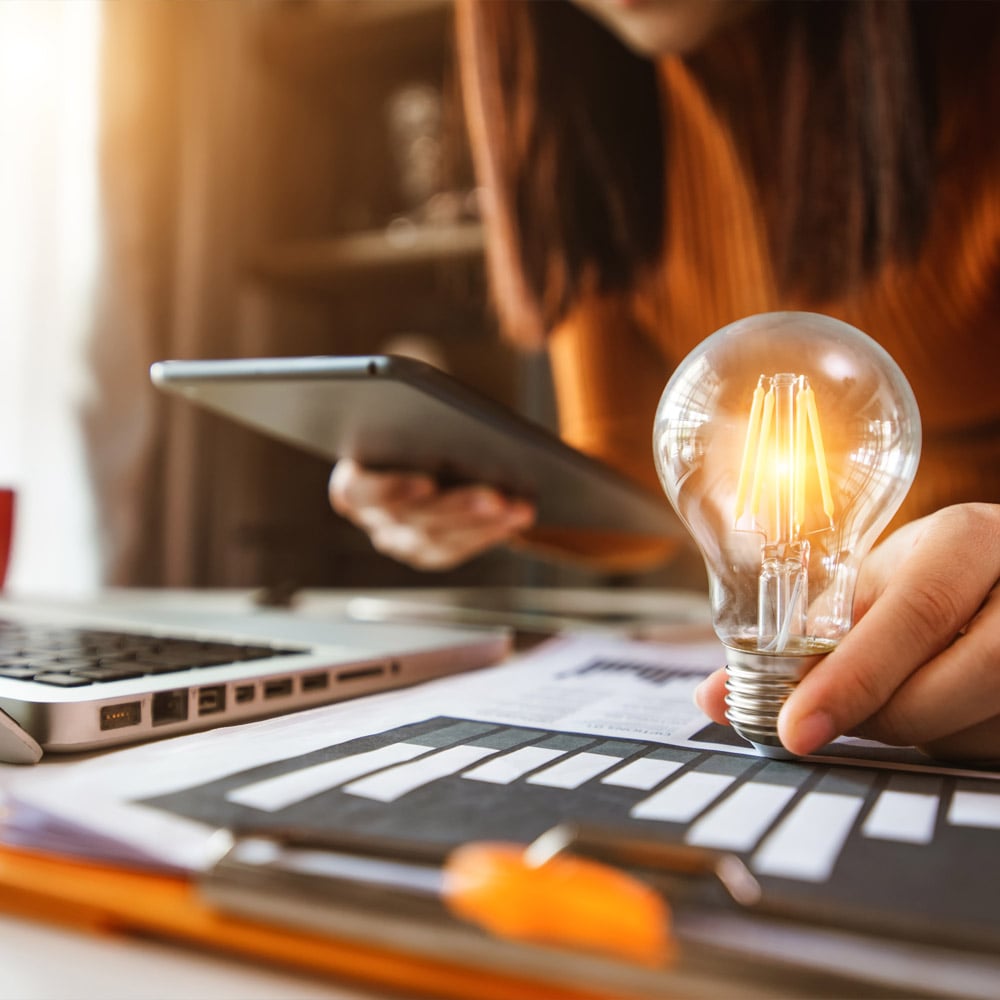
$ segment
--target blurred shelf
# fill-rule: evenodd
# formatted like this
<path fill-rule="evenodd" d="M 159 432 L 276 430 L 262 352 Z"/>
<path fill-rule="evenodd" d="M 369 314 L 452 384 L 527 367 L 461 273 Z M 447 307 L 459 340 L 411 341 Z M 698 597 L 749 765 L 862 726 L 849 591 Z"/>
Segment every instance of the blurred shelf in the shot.
<path fill-rule="evenodd" d="M 396 73 L 408 75 L 440 64 L 443 53 L 451 38 L 452 0 L 285 0 L 265 6 L 259 37 L 259 49 L 266 62 L 287 75 L 307 83 L 342 73 L 352 74 L 378 60 L 388 60 L 394 64 Z"/>
<path fill-rule="evenodd" d="M 479 223 L 462 223 L 453 225 L 397 226 L 333 238 L 295 240 L 267 247 L 248 261 L 247 272 L 259 280 L 320 288 L 324 286 L 340 289 L 345 280 L 374 272 L 389 272 L 418 269 L 435 265 L 480 264 L 483 254 L 483 229 Z"/>
<path fill-rule="evenodd" d="M 352 29 L 360 31 L 392 27 L 410 28 L 415 21 L 447 16 L 452 8 L 452 0 L 297 0 L 295 4 L 287 2 L 282 5 L 286 12 L 293 6 L 309 11 L 313 17 L 321 19 L 332 28 L 339 31 Z"/>

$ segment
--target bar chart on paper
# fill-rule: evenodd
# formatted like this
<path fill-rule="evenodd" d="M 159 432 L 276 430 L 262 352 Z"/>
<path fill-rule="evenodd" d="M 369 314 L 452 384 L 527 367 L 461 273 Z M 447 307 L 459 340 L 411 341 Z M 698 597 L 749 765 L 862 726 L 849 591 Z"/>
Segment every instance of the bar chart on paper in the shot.
<path fill-rule="evenodd" d="M 936 768 L 925 770 L 766 760 L 746 754 L 448 718 L 434 717 L 150 799 L 142 804 L 211 824 L 266 828 L 270 825 L 374 834 L 447 845 L 478 839 L 528 841 L 559 821 L 580 819 L 644 835 L 739 853 L 767 888 L 778 889 L 784 897 L 864 909 L 869 915 L 906 913 L 908 921 L 950 925 L 1000 942 L 1000 868 L 995 864 L 1000 840 L 1000 782 Z"/>

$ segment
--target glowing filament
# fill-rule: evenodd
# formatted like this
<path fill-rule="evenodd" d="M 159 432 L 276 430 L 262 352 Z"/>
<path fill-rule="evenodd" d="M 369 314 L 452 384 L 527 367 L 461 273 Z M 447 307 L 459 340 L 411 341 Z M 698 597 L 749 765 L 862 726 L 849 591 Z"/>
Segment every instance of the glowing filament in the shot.
<path fill-rule="evenodd" d="M 767 485 L 775 504 L 776 540 L 790 541 L 801 536 L 806 515 L 806 496 L 808 473 L 808 451 L 811 445 L 817 482 L 825 515 L 832 525 L 834 507 L 815 395 L 806 377 L 783 374 L 772 376 L 761 376 L 753 394 L 737 485 L 734 518 L 737 523 L 749 511 L 752 518 L 758 519 L 762 492 Z"/>

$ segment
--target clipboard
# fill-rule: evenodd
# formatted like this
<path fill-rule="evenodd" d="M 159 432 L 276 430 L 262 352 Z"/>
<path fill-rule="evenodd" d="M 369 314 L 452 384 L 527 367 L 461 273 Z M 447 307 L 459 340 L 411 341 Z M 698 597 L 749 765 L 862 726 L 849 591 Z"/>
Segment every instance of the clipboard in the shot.
<path fill-rule="evenodd" d="M 917 956 L 976 981 L 988 992 L 1000 971 L 1000 960 L 961 949 L 899 941 L 886 926 L 877 933 L 851 932 L 827 911 L 811 912 L 784 898 L 765 899 L 757 881 L 738 856 L 725 852 L 622 836 L 615 831 L 587 825 L 560 824 L 529 845 L 472 844 L 457 851 L 374 838 L 317 837 L 305 831 L 275 830 L 238 834 L 216 867 L 200 880 L 202 895 L 232 912 L 362 940 L 374 940 L 411 953 L 466 961 L 490 974 L 516 968 L 552 990 L 560 986 L 623 998 L 738 995 L 744 997 L 939 996 L 940 974 L 928 976 Z M 472 904 L 446 883 L 449 870 L 468 868 L 467 847 L 476 855 L 474 866 L 502 849 L 520 856 L 514 881 L 503 875 L 484 894 L 481 872 L 475 874 Z M 377 878 L 359 862 L 388 861 L 395 872 Z"/>
<path fill-rule="evenodd" d="M 180 876 L 117 867 L 11 847 L 0 847 L 0 910 L 8 914 L 103 934 L 141 935 L 239 956 L 304 973 L 445 1000 L 643 1000 L 668 995 L 709 995 L 701 975 L 670 973 L 622 962 L 590 960 L 584 955 L 553 948 L 539 949 L 494 938 L 466 925 L 457 932 L 479 940 L 475 950 L 467 948 L 456 954 L 443 945 L 455 944 L 457 922 L 435 919 L 431 910 L 387 913 L 385 895 L 381 896 L 378 936 L 358 905 L 342 906 L 343 921 L 319 920 L 310 929 L 284 909 L 280 892 L 253 893 L 254 905 L 239 905 L 232 896 L 222 900 L 210 887 L 224 884 L 227 865 L 198 884 Z M 747 1000 L 776 996 L 773 991 L 740 990 Z M 324 904 L 320 912 L 329 916 L 336 911 Z M 316 912 L 305 911 L 309 923 Z"/>
<path fill-rule="evenodd" d="M 677 925 L 685 907 L 673 913 L 674 930 L 681 938 L 679 951 L 668 950 L 662 961 L 594 955 L 578 948 L 513 940 L 458 918 L 428 896 L 370 884 L 352 895 L 346 879 L 321 878 L 289 879 L 287 867 L 275 854 L 271 864 L 247 863 L 246 851 L 233 852 L 259 838 L 250 834 L 232 839 L 217 866 L 197 882 L 184 877 L 99 864 L 17 848 L 0 847 L 0 909 L 10 914 L 100 933 L 143 935 L 244 957 L 308 974 L 448 1000 L 651 1000 L 664 997 L 737 995 L 746 1000 L 855 995 L 860 987 L 866 996 L 940 996 L 935 984 L 910 977 L 894 982 L 864 965 L 804 965 L 794 953 L 781 955 L 768 949 L 735 951 L 711 939 L 726 932 L 734 907 L 725 904 L 710 924 Z M 694 880 L 696 898 L 708 892 L 743 907 L 726 886 L 716 866 L 726 858 L 693 855 L 679 862 L 695 861 L 692 871 L 673 873 Z M 969 980 L 970 954 L 950 955 L 960 979 Z M 553 845 L 535 845 L 542 852 L 560 852 L 573 840 L 556 831 Z M 978 972 L 984 990 L 995 984 L 998 965 Z M 578 843 L 603 850 L 610 845 L 585 831 Z M 433 867 L 432 855 L 413 860 L 422 868 Z M 906 954 L 896 957 L 896 968 L 905 966 Z M 620 911 L 611 918 L 628 921 L 629 914 Z M 835 954 L 843 960 L 843 941 Z"/>

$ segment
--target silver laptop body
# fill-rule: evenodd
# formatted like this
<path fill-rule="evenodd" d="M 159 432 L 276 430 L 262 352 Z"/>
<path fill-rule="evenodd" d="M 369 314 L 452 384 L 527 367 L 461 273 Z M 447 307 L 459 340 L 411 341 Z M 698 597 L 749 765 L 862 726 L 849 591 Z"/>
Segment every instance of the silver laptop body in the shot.
<path fill-rule="evenodd" d="M 152 739 L 284 713 L 393 688 L 498 662 L 511 647 L 508 630 L 366 623 L 260 610 L 228 615 L 166 606 L 156 611 L 156 601 L 120 606 L 112 602 L 65 605 L 0 601 L 0 761 L 31 763 L 45 752 L 75 752 Z"/>

